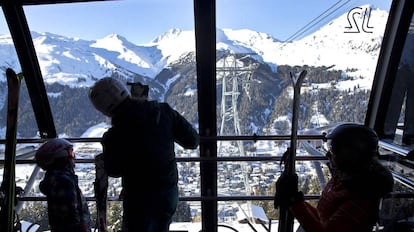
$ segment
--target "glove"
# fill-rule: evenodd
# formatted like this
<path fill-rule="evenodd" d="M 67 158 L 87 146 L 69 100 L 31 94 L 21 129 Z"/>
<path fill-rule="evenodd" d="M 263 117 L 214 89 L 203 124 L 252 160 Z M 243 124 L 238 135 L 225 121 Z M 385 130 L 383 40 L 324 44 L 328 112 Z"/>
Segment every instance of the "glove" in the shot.
<path fill-rule="evenodd" d="M 304 199 L 303 193 L 298 191 L 298 176 L 295 174 L 290 174 L 283 172 L 281 176 L 278 179 L 276 183 L 276 191 L 274 199 L 274 206 L 276 209 L 280 207 L 284 208 L 288 208 L 295 203 L 301 201 L 305 200 Z"/>

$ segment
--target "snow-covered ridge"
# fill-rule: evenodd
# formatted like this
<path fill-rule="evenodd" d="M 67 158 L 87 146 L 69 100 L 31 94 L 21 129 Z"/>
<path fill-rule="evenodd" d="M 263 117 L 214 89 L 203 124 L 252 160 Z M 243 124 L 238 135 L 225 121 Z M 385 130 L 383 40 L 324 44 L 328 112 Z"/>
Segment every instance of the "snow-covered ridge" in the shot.
<path fill-rule="evenodd" d="M 111 34 L 103 38 L 91 41 L 74 38 L 70 38 L 46 32 L 32 32 L 32 36 L 44 78 L 47 83 L 57 82 L 73 86 L 89 86 L 94 82 L 93 78 L 100 78 L 120 69 L 151 78 L 155 77 L 161 70 L 178 59 L 184 54 L 195 51 L 195 31 L 187 31 L 175 28 L 168 31 L 146 44 L 134 44 L 121 35 Z M 301 40 L 286 42 L 280 41 L 263 32 L 258 32 L 247 29 L 236 30 L 230 29 L 217 29 L 217 49 L 228 49 L 236 53 L 257 53 L 257 59 L 270 65 L 275 68 L 279 65 L 296 65 L 329 66 L 334 65 L 338 69 L 356 69 L 355 75 L 359 75 L 369 78 L 373 75 L 388 14 L 387 12 L 379 9 L 372 9 L 369 22 L 373 26 L 370 33 L 345 33 L 348 22 L 346 14 L 342 15 Z M 0 40 L 0 66 L 11 67 L 19 73 L 20 69 L 10 35 L 1 35 Z"/>

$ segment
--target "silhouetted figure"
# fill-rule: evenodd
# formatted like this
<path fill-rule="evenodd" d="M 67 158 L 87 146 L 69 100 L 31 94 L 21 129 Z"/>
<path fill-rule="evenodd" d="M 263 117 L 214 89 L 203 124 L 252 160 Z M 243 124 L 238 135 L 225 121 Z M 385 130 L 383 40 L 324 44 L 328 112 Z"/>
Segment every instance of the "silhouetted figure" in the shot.
<path fill-rule="evenodd" d="M 187 149 L 196 149 L 199 144 L 199 134 L 186 119 L 166 103 L 160 103 L 156 101 L 149 101 L 144 98 L 132 97 L 125 85 L 114 78 L 103 78 L 90 88 L 89 97 L 95 108 L 107 116 L 111 117 L 112 126 L 103 136 L 102 140 L 105 168 L 110 176 L 122 177 L 123 197 L 123 220 L 127 226 L 122 230 L 132 232 L 167 232 L 178 203 L 178 173 L 175 155 L 175 143 Z"/>
<path fill-rule="evenodd" d="M 338 126 L 329 134 L 326 137 L 330 143 L 330 148 L 326 155 L 329 160 L 329 165 L 332 172 L 332 177 L 328 182 L 323 191 L 316 207 L 304 201 L 303 194 L 297 190 L 298 179 L 297 175 L 282 175 L 278 180 L 276 184 L 275 207 L 284 207 L 288 208 L 299 222 L 304 231 L 309 232 L 372 232 L 374 226 L 378 220 L 380 199 L 393 190 L 393 177 L 389 170 L 378 162 L 378 137 L 374 130 L 362 125 L 354 124 L 343 124 Z"/>
<path fill-rule="evenodd" d="M 91 222 L 89 209 L 86 201 L 78 185 L 78 177 L 75 173 L 74 169 L 75 165 L 75 153 L 72 144 L 64 139 L 56 138 L 48 141 L 41 145 L 36 152 L 35 156 L 37 164 L 45 171 L 45 175 L 39 186 L 41 192 L 46 195 L 48 206 L 48 212 L 49 224 L 52 232 L 91 232 Z"/>

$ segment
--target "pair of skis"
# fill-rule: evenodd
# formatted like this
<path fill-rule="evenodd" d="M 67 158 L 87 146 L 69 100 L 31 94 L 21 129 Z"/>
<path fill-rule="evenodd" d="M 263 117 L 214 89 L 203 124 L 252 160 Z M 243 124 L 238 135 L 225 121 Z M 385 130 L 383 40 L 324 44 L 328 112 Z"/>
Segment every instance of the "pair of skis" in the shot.
<path fill-rule="evenodd" d="M 300 92 L 302 84 L 304 79 L 307 74 L 307 70 L 302 70 L 297 77 L 291 73 L 290 74 L 293 84 L 293 88 L 294 92 L 293 97 L 292 122 L 290 142 L 290 146 L 282 158 L 282 160 L 284 163 L 284 173 L 288 175 L 296 175 L 295 165 L 295 161 L 297 145 L 298 135 L 297 137 L 298 123 L 298 113 L 300 105 Z M 278 232 L 293 232 L 293 221 L 294 217 L 288 209 L 284 207 L 279 207 L 279 219 Z"/>
<path fill-rule="evenodd" d="M 2 196 L 2 200 L 0 204 L 0 232 L 11 232 L 16 231 L 15 227 L 20 223 L 16 221 L 15 213 L 16 199 L 15 165 L 16 165 L 17 125 L 18 109 L 21 82 L 22 78 L 22 75 L 17 75 L 12 69 L 8 68 L 6 71 L 8 90 L 7 111 L 6 145 L 5 148 L 3 174 L 3 178 L 0 190 L 0 195 Z"/>

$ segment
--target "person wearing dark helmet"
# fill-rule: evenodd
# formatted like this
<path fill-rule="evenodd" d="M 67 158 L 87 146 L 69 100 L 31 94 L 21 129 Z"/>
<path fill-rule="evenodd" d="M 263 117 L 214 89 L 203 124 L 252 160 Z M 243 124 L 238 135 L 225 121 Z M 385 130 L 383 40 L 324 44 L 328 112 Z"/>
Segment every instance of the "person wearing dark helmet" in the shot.
<path fill-rule="evenodd" d="M 91 222 L 89 208 L 81 190 L 78 184 L 78 178 L 74 171 L 75 163 L 75 155 L 72 144 L 67 139 L 55 138 L 49 140 L 41 145 L 37 150 L 35 154 L 36 161 L 39 167 L 45 170 L 45 175 L 39 186 L 41 192 L 46 195 L 48 206 L 48 217 L 51 232 L 91 232 Z"/>
<path fill-rule="evenodd" d="M 199 144 L 199 136 L 197 132 L 188 121 L 168 104 L 155 101 L 150 101 L 145 97 L 133 97 L 124 84 L 116 79 L 107 77 L 99 80 L 90 88 L 89 98 L 96 109 L 111 118 L 111 127 L 104 134 L 102 139 L 104 167 L 110 177 L 122 177 L 123 209 L 123 231 L 136 232 L 168 232 L 172 217 L 176 210 L 178 202 L 178 173 L 175 155 L 175 143 L 186 149 L 196 149 Z"/>
<path fill-rule="evenodd" d="M 316 207 L 303 200 L 303 193 L 297 190 L 298 179 L 297 175 L 289 176 L 281 176 L 276 183 L 275 207 L 284 206 L 289 209 L 297 220 L 299 221 L 301 230 L 308 232 L 323 232 L 327 231 L 344 232 L 372 232 L 374 226 L 378 220 L 380 200 L 388 193 L 392 191 L 394 183 L 391 172 L 378 161 L 378 137 L 374 130 L 363 125 L 347 123 L 335 127 L 326 137 L 329 143 L 329 149 L 326 155 L 329 161 L 332 177 L 325 186 Z M 290 197 L 283 197 L 283 188 L 296 189 Z"/>

